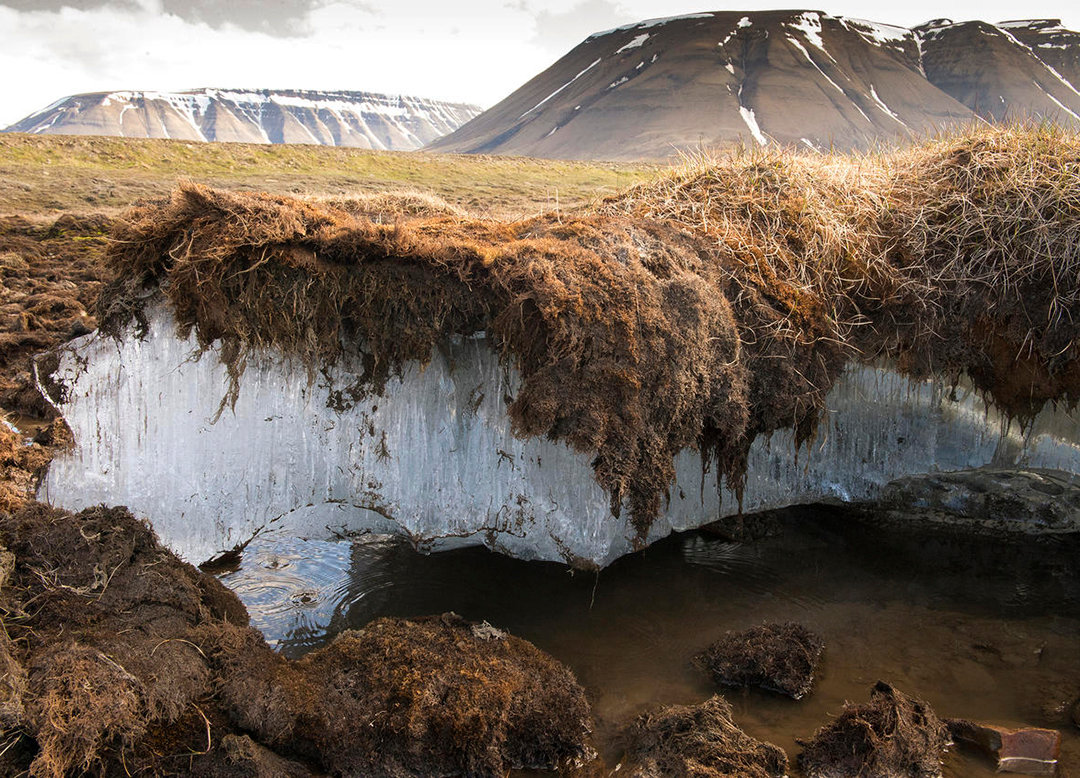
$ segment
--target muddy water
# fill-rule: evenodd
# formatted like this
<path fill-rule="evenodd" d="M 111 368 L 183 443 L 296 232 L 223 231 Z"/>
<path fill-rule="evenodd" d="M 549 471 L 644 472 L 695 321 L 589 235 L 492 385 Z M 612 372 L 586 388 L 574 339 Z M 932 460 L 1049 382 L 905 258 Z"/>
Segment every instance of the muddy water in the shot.
<path fill-rule="evenodd" d="M 264 538 L 247 550 L 239 567 L 221 578 L 245 600 L 256 626 L 287 655 L 297 656 L 379 616 L 415 616 L 452 610 L 470 619 L 486 620 L 529 640 L 569 665 L 587 690 L 596 719 L 598 745 L 610 767 L 619 762 L 618 731 L 633 716 L 656 704 L 700 702 L 713 691 L 707 679 L 690 664 L 692 656 L 726 631 L 775 620 L 798 620 L 820 634 L 827 644 L 815 692 L 800 703 L 760 692 L 727 691 L 739 724 L 749 733 L 782 746 L 793 760 L 799 750 L 794 738 L 807 737 L 839 711 L 845 700 L 864 701 L 876 679 L 886 680 L 910 694 L 928 699 L 941 716 L 967 717 L 999 723 L 1053 726 L 1065 732 L 1059 776 L 1080 776 L 1080 731 L 1066 724 L 1061 705 L 1080 694 L 1080 546 L 1076 541 L 1014 544 L 997 541 L 907 535 L 863 528 L 824 508 L 789 511 L 775 527 L 780 534 L 750 543 L 731 543 L 698 532 L 674 536 L 597 574 L 572 572 L 556 564 L 520 562 L 477 549 L 422 556 L 396 540 L 372 538 L 336 543 Z M 993 766 L 976 755 L 953 749 L 944 767 L 945 776 L 993 776 Z"/>

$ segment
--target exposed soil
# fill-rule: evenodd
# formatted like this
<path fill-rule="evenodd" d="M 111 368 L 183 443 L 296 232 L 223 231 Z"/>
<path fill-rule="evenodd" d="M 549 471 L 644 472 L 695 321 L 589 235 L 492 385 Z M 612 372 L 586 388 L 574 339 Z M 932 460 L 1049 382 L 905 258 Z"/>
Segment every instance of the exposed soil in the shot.
<path fill-rule="evenodd" d="M 715 683 L 723 686 L 746 687 L 752 686 L 778 692 L 799 700 L 811 691 L 815 670 L 823 648 L 823 640 L 803 626 L 795 623 L 765 624 L 739 632 L 730 632 L 710 646 L 696 660 L 711 674 Z"/>
<path fill-rule="evenodd" d="M 935 778 L 941 774 L 941 762 L 950 738 L 948 728 L 934 713 L 928 703 L 907 696 L 885 683 L 879 681 L 871 691 L 871 701 L 861 704 L 847 704 L 836 720 L 820 729 L 809 742 L 800 742 L 804 749 L 799 756 L 799 765 L 807 778 L 839 778 L 849 776 L 864 778 Z"/>
<path fill-rule="evenodd" d="M 568 670 L 527 642 L 485 625 L 473 625 L 451 614 L 415 622 L 381 619 L 294 663 L 274 653 L 248 622 L 241 602 L 220 583 L 159 547 L 151 531 L 122 508 L 93 508 L 74 515 L 33 502 L 15 514 L 0 514 L 0 616 L 0 665 L 6 670 L 0 688 L 0 723 L 7 748 L 0 747 L 0 773 L 55 777 L 80 773 L 232 776 L 308 774 L 311 770 L 375 776 L 502 775 L 511 767 L 557 767 L 592 758 L 585 741 L 591 728 L 585 696 Z"/>
<path fill-rule="evenodd" d="M 55 411 L 43 401 L 33 380 L 30 357 L 73 337 L 90 332 L 97 326 L 92 311 L 105 275 L 102 259 L 112 223 L 107 217 L 65 215 L 53 221 L 37 222 L 21 217 L 0 217 L 0 407 L 9 412 L 49 419 L 55 416 Z"/>
<path fill-rule="evenodd" d="M 715 696 L 697 706 L 669 706 L 637 718 L 627 734 L 627 756 L 634 764 L 629 775 L 644 778 L 780 778 L 786 774 L 789 759 L 778 746 L 756 740 L 742 731 L 732 720 L 732 708 L 721 696 Z"/>

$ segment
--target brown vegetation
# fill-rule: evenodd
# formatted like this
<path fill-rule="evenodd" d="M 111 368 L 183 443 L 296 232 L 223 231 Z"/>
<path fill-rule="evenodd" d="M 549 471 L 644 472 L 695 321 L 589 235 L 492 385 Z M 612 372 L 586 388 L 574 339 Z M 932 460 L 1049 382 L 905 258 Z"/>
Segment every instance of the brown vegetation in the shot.
<path fill-rule="evenodd" d="M 769 623 L 738 632 L 729 632 L 703 652 L 698 661 L 712 676 L 715 684 L 727 686 L 756 686 L 800 699 L 811 691 L 815 670 L 823 648 L 822 639 L 798 623 L 773 624 Z"/>
<path fill-rule="evenodd" d="M 1080 138 L 1049 128 L 981 129 L 887 156 L 849 157 L 762 152 L 703 162 L 583 210 L 508 223 L 465 218 L 449 209 L 425 209 L 409 222 L 382 223 L 334 204 L 182 186 L 170 198 L 134 208 L 122 221 L 108 259 L 114 278 L 99 301 L 105 328 L 114 333 L 140 315 L 155 288 L 168 297 L 184 331 L 194 330 L 204 347 L 220 339 L 237 394 L 246 349 L 268 347 L 303 357 L 313 367 L 363 348 L 371 369 L 360 379 L 376 389 L 407 361 L 425 362 L 443 338 L 485 331 L 523 380 L 508 410 L 518 434 L 554 438 L 593 456 L 597 480 L 609 493 L 614 514 L 626 505 L 642 538 L 661 507 L 679 450 L 694 447 L 739 491 L 750 444 L 756 437 L 789 427 L 801 442 L 813 434 L 829 390 L 847 363 L 888 358 L 912 375 L 968 376 L 1008 413 L 1027 420 L 1048 401 L 1074 402 L 1080 395 L 1080 217 Z"/>
<path fill-rule="evenodd" d="M 412 621 L 384 618 L 338 636 L 331 645 L 294 662 L 261 654 L 262 638 L 255 630 L 232 629 L 211 638 L 212 654 L 222 673 L 221 700 L 235 722 L 268 746 L 310 758 L 334 775 L 395 776 L 503 776 L 511 768 L 557 769 L 589 756 L 585 742 L 591 726 L 585 696 L 570 671 L 527 642 L 484 625 L 472 625 L 452 613 Z"/>
<path fill-rule="evenodd" d="M 858 775 L 863 778 L 936 778 L 941 775 L 941 761 L 950 739 L 948 728 L 934 713 L 928 703 L 906 696 L 886 683 L 878 682 L 871 691 L 870 702 L 861 704 L 847 703 L 836 720 L 820 729 L 809 742 L 799 742 L 804 747 L 799 757 L 799 765 L 807 778 L 838 778 Z"/>
<path fill-rule="evenodd" d="M 773 744 L 756 740 L 733 724 L 731 706 L 721 696 L 715 696 L 697 706 L 669 706 L 639 717 L 628 731 L 628 757 L 634 764 L 629 775 L 641 778 L 780 778 L 786 774 L 788 759 L 783 750 Z"/>
<path fill-rule="evenodd" d="M 4 419 L 0 419 L 0 511 L 15 511 L 24 504 L 36 483 L 39 474 L 52 458 L 52 451 L 35 442 L 24 441 L 23 436 Z"/>
<path fill-rule="evenodd" d="M 13 515 L 0 515 L 0 773 L 52 778 L 83 773 L 228 776 L 307 775 L 311 768 L 274 752 L 274 748 L 330 773 L 380 776 L 503 775 L 509 767 L 555 767 L 588 757 L 589 708 L 570 671 L 530 644 L 486 625 L 472 625 L 451 614 L 419 621 L 379 620 L 294 663 L 274 653 L 256 630 L 247 627 L 247 614 L 238 599 L 218 582 L 160 547 L 151 531 L 123 508 L 94 508 L 74 515 L 33 502 Z"/>
<path fill-rule="evenodd" d="M 55 412 L 42 399 L 33 380 L 30 357 L 75 336 L 90 332 L 97 324 L 91 313 L 105 272 L 101 262 L 111 222 L 100 216 L 78 217 L 67 215 L 42 224 L 22 217 L 0 218 L 0 405 L 5 411 L 51 419 Z"/>

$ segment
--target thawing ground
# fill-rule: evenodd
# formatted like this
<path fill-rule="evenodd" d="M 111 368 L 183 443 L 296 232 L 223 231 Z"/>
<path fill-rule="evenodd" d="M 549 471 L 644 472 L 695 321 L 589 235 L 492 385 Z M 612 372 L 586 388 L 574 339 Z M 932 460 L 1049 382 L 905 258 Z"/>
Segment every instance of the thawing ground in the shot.
<path fill-rule="evenodd" d="M 374 536 L 331 543 L 263 536 L 245 551 L 238 567 L 220 578 L 242 598 L 256 626 L 286 655 L 298 656 L 380 616 L 414 616 L 452 610 L 469 619 L 486 620 L 532 642 L 571 667 L 591 697 L 601 749 L 611 768 L 620 760 L 616 732 L 640 712 L 660 704 L 701 702 L 713 692 L 707 677 L 691 665 L 691 657 L 725 632 L 769 621 L 797 620 L 824 637 L 826 649 L 815 691 L 800 703 L 765 693 L 726 690 L 738 724 L 755 737 L 781 745 L 793 759 L 799 750 L 794 738 L 807 738 L 839 712 L 844 700 L 863 701 L 879 678 L 931 703 L 940 716 L 1057 727 L 1065 734 L 1058 776 L 1080 775 L 1080 733 L 1065 724 L 1060 707 L 1080 690 L 1080 572 L 1075 567 L 1076 539 L 1021 542 L 896 533 L 856 524 L 845 514 L 826 508 L 792 509 L 766 525 L 779 534 L 755 542 L 733 543 L 699 532 L 674 535 L 597 573 L 573 572 L 558 564 L 517 561 L 477 548 L 421 556 L 400 540 Z M 992 764 L 966 751 L 953 749 L 946 760 L 946 776 L 992 776 Z"/>

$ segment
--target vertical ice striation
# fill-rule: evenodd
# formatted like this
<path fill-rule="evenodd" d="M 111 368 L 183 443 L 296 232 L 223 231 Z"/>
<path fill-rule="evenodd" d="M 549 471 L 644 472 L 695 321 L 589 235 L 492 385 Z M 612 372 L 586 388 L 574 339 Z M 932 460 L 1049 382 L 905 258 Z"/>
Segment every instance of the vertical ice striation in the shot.
<path fill-rule="evenodd" d="M 55 377 L 68 389 L 60 407 L 77 440 L 74 450 L 56 457 L 41 488 L 41 498 L 70 510 L 101 503 L 122 504 L 150 520 L 162 540 L 187 560 L 199 563 L 271 527 L 314 538 L 368 529 L 405 534 L 422 549 L 482 543 L 512 556 L 604 564 L 631 550 L 634 533 L 625 514 L 616 520 L 590 468 L 591 456 L 543 438 L 517 439 L 511 432 L 506 405 L 518 382 L 482 337 L 461 340 L 436 351 L 426 370 L 412 364 L 378 396 L 349 397 L 357 366 L 344 364 L 311 378 L 303 365 L 270 353 L 249 358 L 235 406 L 216 415 L 229 381 L 214 349 L 197 357 L 196 341 L 178 339 L 171 313 L 162 303 L 150 309 L 150 330 L 142 341 L 131 333 L 120 342 L 92 334 L 65 346 Z M 787 432 L 754 442 L 742 508 L 752 511 L 830 498 L 865 499 L 899 476 L 970 468 L 993 463 L 1080 472 L 1080 423 L 1060 410 L 1046 409 L 1026 432 L 1008 423 L 974 392 L 932 381 L 911 381 L 884 367 L 851 367 L 832 390 L 817 439 L 797 453 Z M 665 510 L 648 539 L 707 523 L 740 507 L 727 488 L 718 493 L 715 474 L 703 471 L 699 454 L 684 450 Z"/>

